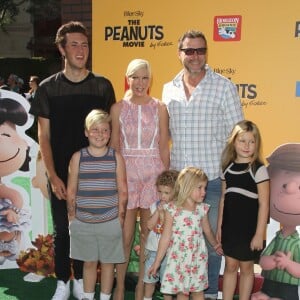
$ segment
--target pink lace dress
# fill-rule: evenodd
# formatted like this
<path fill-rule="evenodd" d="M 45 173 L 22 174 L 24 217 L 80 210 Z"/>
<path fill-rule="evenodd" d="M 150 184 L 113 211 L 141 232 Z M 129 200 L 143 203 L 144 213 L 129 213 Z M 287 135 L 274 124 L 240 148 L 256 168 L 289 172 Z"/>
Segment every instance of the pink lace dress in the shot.
<path fill-rule="evenodd" d="M 158 199 L 155 183 L 157 177 L 165 168 L 161 159 L 159 151 L 159 113 L 158 108 L 159 104 L 158 100 L 152 98 L 147 104 L 141 105 L 135 104 L 128 100 L 121 100 L 122 106 L 120 114 L 120 140 L 121 152 L 124 158 L 126 166 L 128 189 L 128 209 L 141 208 L 147 208 Z"/>

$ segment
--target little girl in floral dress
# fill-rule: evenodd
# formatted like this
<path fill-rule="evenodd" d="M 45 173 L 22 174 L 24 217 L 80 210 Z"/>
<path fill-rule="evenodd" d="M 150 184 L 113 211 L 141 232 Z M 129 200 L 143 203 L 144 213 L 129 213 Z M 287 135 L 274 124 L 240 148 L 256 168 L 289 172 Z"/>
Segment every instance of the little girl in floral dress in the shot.
<path fill-rule="evenodd" d="M 210 226 L 207 214 L 209 209 L 209 205 L 203 202 L 206 193 L 207 177 L 203 171 L 194 167 L 187 167 L 181 171 L 175 185 L 175 191 L 174 202 L 168 204 L 166 210 L 164 228 L 159 244 L 157 255 L 155 261 L 149 271 L 149 275 L 155 275 L 165 254 L 167 253 L 167 264 L 161 285 L 161 292 L 167 294 L 173 294 L 177 296 L 177 300 L 187 300 L 191 294 L 193 300 L 204 300 L 204 295 L 203 291 L 208 288 L 207 261 L 208 257 L 204 234 L 219 255 L 223 253 L 220 245 L 215 238 Z"/>

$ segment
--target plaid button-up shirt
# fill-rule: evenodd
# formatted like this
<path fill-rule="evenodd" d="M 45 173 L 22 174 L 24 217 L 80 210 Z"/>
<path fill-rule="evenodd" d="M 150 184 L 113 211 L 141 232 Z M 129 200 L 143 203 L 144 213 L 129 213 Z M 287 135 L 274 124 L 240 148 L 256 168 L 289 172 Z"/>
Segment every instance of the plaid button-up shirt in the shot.
<path fill-rule="evenodd" d="M 229 134 L 236 123 L 244 118 L 240 100 L 236 86 L 230 80 L 215 72 L 206 64 L 206 74 L 194 90 L 188 101 L 185 94 L 182 78 L 183 70 L 170 82 L 164 85 L 162 99 L 167 106 L 170 118 L 170 123 L 169 127 L 172 140 L 171 159 L 171 168 L 178 170 L 188 166 L 193 166 L 204 169 L 210 181 L 220 176 L 220 161 L 222 152 Z"/>

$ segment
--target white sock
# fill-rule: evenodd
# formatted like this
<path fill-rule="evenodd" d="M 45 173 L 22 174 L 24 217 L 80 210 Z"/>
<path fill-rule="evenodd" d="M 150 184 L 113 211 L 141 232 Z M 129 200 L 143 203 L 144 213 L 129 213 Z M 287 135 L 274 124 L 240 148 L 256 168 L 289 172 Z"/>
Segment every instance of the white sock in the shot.
<path fill-rule="evenodd" d="M 94 295 L 95 293 L 94 292 L 90 293 L 88 293 L 84 292 L 83 297 L 84 299 L 93 300 L 94 300 Z"/>
<path fill-rule="evenodd" d="M 111 296 L 111 294 L 106 294 L 102 292 L 100 294 L 100 300 L 109 300 Z"/>
<path fill-rule="evenodd" d="M 152 300 L 152 297 L 149 298 L 145 297 L 144 296 L 143 300 Z"/>

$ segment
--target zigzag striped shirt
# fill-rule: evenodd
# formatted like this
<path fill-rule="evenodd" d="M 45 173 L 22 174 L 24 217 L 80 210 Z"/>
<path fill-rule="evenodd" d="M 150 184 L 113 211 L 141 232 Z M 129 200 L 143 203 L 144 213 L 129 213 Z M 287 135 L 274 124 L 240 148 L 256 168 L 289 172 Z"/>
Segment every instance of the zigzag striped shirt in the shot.
<path fill-rule="evenodd" d="M 81 155 L 79 165 L 78 188 L 76 198 L 76 218 L 83 222 L 94 223 L 106 222 L 118 217 L 118 199 L 116 177 L 116 164 L 115 151 L 110 147 L 104 156 L 98 157 L 93 157 L 88 151 L 86 147 L 81 150 Z"/>

